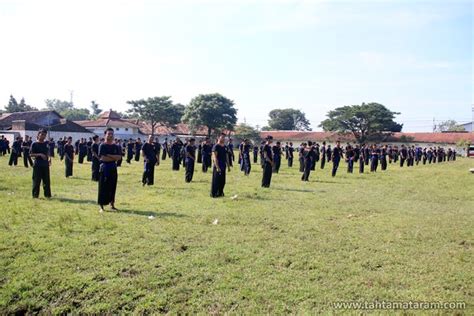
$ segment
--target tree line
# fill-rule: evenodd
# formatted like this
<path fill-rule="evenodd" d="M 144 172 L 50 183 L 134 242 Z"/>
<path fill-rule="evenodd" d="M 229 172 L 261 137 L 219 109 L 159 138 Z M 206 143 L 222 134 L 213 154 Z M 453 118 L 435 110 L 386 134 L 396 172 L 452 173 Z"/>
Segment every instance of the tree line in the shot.
<path fill-rule="evenodd" d="M 126 101 L 130 108 L 125 113 L 118 112 L 121 117 L 125 119 L 135 118 L 149 123 L 153 132 L 158 125 L 170 127 L 182 122 L 188 124 L 192 134 L 200 128 L 205 128 L 208 136 L 224 131 L 232 132 L 239 138 L 259 139 L 260 129 L 245 123 L 237 123 L 237 112 L 234 101 L 218 93 L 211 94 L 201 94 L 193 98 L 188 105 L 173 102 L 171 96 L 159 96 L 142 99 Z M 360 143 L 380 139 L 385 136 L 402 130 L 403 125 L 396 122 L 395 117 L 401 113 L 390 110 L 382 104 L 371 102 L 358 105 L 348 105 L 336 108 L 327 113 L 327 118 L 318 125 L 325 131 L 343 134 L 350 134 Z M 311 125 L 304 112 L 293 108 L 275 109 L 269 112 L 268 126 L 263 126 L 261 130 L 312 131 Z M 72 102 L 55 99 L 46 99 L 44 110 L 54 110 L 64 117 L 70 120 L 89 120 L 96 119 L 102 110 L 96 101 L 91 101 L 89 108 L 77 108 Z M 5 112 L 15 112 L 34 111 L 38 109 L 26 103 L 24 97 L 18 103 L 14 97 L 10 96 L 9 102 L 5 107 Z M 436 130 L 440 132 L 453 131 L 459 131 L 463 128 L 453 120 L 448 120 L 437 125 Z"/>

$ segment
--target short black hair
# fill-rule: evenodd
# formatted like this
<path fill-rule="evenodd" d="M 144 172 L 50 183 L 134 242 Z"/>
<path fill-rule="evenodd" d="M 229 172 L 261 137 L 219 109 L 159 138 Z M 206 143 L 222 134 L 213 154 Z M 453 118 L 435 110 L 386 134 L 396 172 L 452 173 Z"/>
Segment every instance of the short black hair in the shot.
<path fill-rule="evenodd" d="M 115 132 L 114 131 L 114 129 L 109 127 L 110 128 L 108 128 L 104 131 L 104 135 L 109 131 Z"/>
<path fill-rule="evenodd" d="M 94 141 L 100 137 L 98 135 L 94 135 L 92 138 Z"/>
<path fill-rule="evenodd" d="M 273 136 L 269 135 L 265 138 L 268 140 L 273 140 Z"/>
<path fill-rule="evenodd" d="M 41 134 L 47 134 L 47 131 L 44 129 L 39 129 L 38 134 L 38 135 Z"/>

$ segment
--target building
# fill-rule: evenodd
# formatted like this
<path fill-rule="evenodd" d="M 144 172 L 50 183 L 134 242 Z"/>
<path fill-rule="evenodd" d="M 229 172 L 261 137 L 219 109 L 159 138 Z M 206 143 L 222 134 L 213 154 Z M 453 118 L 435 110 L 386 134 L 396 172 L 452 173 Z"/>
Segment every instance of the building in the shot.
<path fill-rule="evenodd" d="M 31 111 L 27 112 L 4 113 L 0 117 L 0 135 L 5 135 L 10 141 L 18 136 L 25 137 L 25 135 L 32 136 L 34 140 L 39 129 L 46 129 L 48 132 L 48 138 L 52 138 L 56 140 L 62 137 L 68 137 L 70 136 L 75 140 L 82 138 L 88 138 L 93 136 L 93 133 L 79 125 L 62 117 L 60 114 L 55 111 Z"/>
<path fill-rule="evenodd" d="M 474 122 L 467 122 L 469 123 L 461 124 L 459 125 L 465 130 L 463 131 L 470 132 L 474 132 L 473 128 L 474 126 Z"/>
<path fill-rule="evenodd" d="M 147 135 L 142 133 L 138 124 L 138 120 L 132 120 L 122 119 L 118 113 L 112 110 L 102 112 L 96 120 L 74 121 L 79 125 L 90 131 L 90 132 L 100 136 L 102 136 L 107 128 L 113 128 L 115 132 L 115 136 L 120 139 L 139 138 L 145 138 Z"/>

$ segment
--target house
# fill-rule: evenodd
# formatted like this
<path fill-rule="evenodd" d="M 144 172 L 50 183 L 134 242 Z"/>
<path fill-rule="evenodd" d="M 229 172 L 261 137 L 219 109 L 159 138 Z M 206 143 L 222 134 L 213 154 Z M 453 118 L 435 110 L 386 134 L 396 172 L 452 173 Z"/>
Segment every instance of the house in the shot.
<path fill-rule="evenodd" d="M 463 131 L 470 132 L 474 132 L 474 121 L 472 122 L 465 123 L 463 124 L 458 124 L 465 130 Z"/>
<path fill-rule="evenodd" d="M 82 138 L 88 138 L 93 136 L 93 133 L 79 125 L 62 117 L 60 114 L 55 111 L 51 111 L 33 111 L 25 112 L 5 113 L 0 116 L 0 135 L 4 135 L 8 138 L 13 138 L 19 136 L 25 137 L 25 135 L 32 136 L 34 140 L 39 129 L 46 129 L 48 132 L 48 138 L 52 138 L 56 140 L 62 137 L 67 137 L 71 136 L 74 140 Z"/>
<path fill-rule="evenodd" d="M 117 138 L 125 139 L 134 138 L 132 139 L 140 138 L 144 139 L 147 135 L 141 132 L 140 127 L 137 123 L 137 120 L 122 119 L 118 113 L 112 110 L 102 112 L 96 120 L 75 121 L 75 123 L 83 127 L 93 133 L 97 135 L 102 136 L 107 128 L 114 128 L 114 133 Z"/>

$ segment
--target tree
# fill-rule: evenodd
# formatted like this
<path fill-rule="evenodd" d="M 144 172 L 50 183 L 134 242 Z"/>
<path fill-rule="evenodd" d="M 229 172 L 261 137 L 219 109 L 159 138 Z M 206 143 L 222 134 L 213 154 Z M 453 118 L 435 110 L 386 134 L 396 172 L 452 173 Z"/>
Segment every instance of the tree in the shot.
<path fill-rule="evenodd" d="M 103 111 L 99 108 L 99 104 L 94 101 L 91 101 L 91 103 L 90 107 L 92 111 L 91 116 L 95 118 Z"/>
<path fill-rule="evenodd" d="M 464 131 L 464 130 L 463 126 L 459 125 L 455 120 L 445 120 L 447 121 L 443 121 L 435 126 L 435 131 L 438 132 L 455 132 Z"/>
<path fill-rule="evenodd" d="M 258 130 L 251 126 L 245 123 L 241 123 L 236 126 L 235 131 L 234 137 L 241 140 L 245 139 L 249 139 L 255 141 L 261 140 L 260 139 L 260 134 Z"/>
<path fill-rule="evenodd" d="M 11 95 L 10 96 L 9 102 L 7 106 L 5 106 L 5 109 L 7 113 L 21 112 L 32 111 L 37 111 L 37 109 L 29 105 L 27 105 L 24 98 L 21 99 L 20 103 L 17 102 L 15 98 Z"/>
<path fill-rule="evenodd" d="M 88 120 L 91 116 L 90 112 L 88 109 L 84 108 L 80 109 L 76 108 L 72 108 L 61 112 L 60 115 L 69 120 L 75 121 L 82 120 Z"/>
<path fill-rule="evenodd" d="M 74 107 L 72 103 L 67 101 L 64 101 L 56 99 L 46 99 L 45 102 L 47 109 L 55 111 L 63 115 L 60 113 L 64 113 L 69 110 L 72 110 Z"/>
<path fill-rule="evenodd" d="M 189 124 L 192 129 L 194 129 L 200 126 L 206 126 L 208 130 L 208 136 L 210 137 L 213 130 L 224 129 L 233 130 L 235 125 L 237 122 L 237 111 L 234 107 L 234 102 L 231 100 L 217 93 L 211 94 L 199 95 L 191 100 L 189 105 L 185 109 L 183 121 Z"/>
<path fill-rule="evenodd" d="M 272 110 L 269 114 L 270 118 L 268 122 L 268 127 L 273 130 L 288 130 L 311 131 L 310 122 L 306 118 L 305 113 L 299 110 L 289 108 L 287 109 L 278 109 Z"/>
<path fill-rule="evenodd" d="M 140 119 L 151 124 L 152 135 L 154 135 L 154 130 L 158 123 L 168 126 L 174 125 L 180 122 L 183 114 L 183 105 L 174 105 L 170 96 L 163 96 L 161 97 L 155 97 L 146 99 L 127 101 L 132 107 L 128 112 L 133 115 L 135 115 Z"/>
<path fill-rule="evenodd" d="M 393 121 L 394 117 L 400 113 L 389 111 L 384 105 L 376 103 L 362 103 L 362 105 L 343 106 L 328 112 L 328 118 L 320 123 L 320 127 L 327 131 L 342 133 L 351 133 L 360 144 L 366 141 L 368 137 L 373 137 L 385 132 L 400 132 L 404 124 L 399 124 Z"/>

